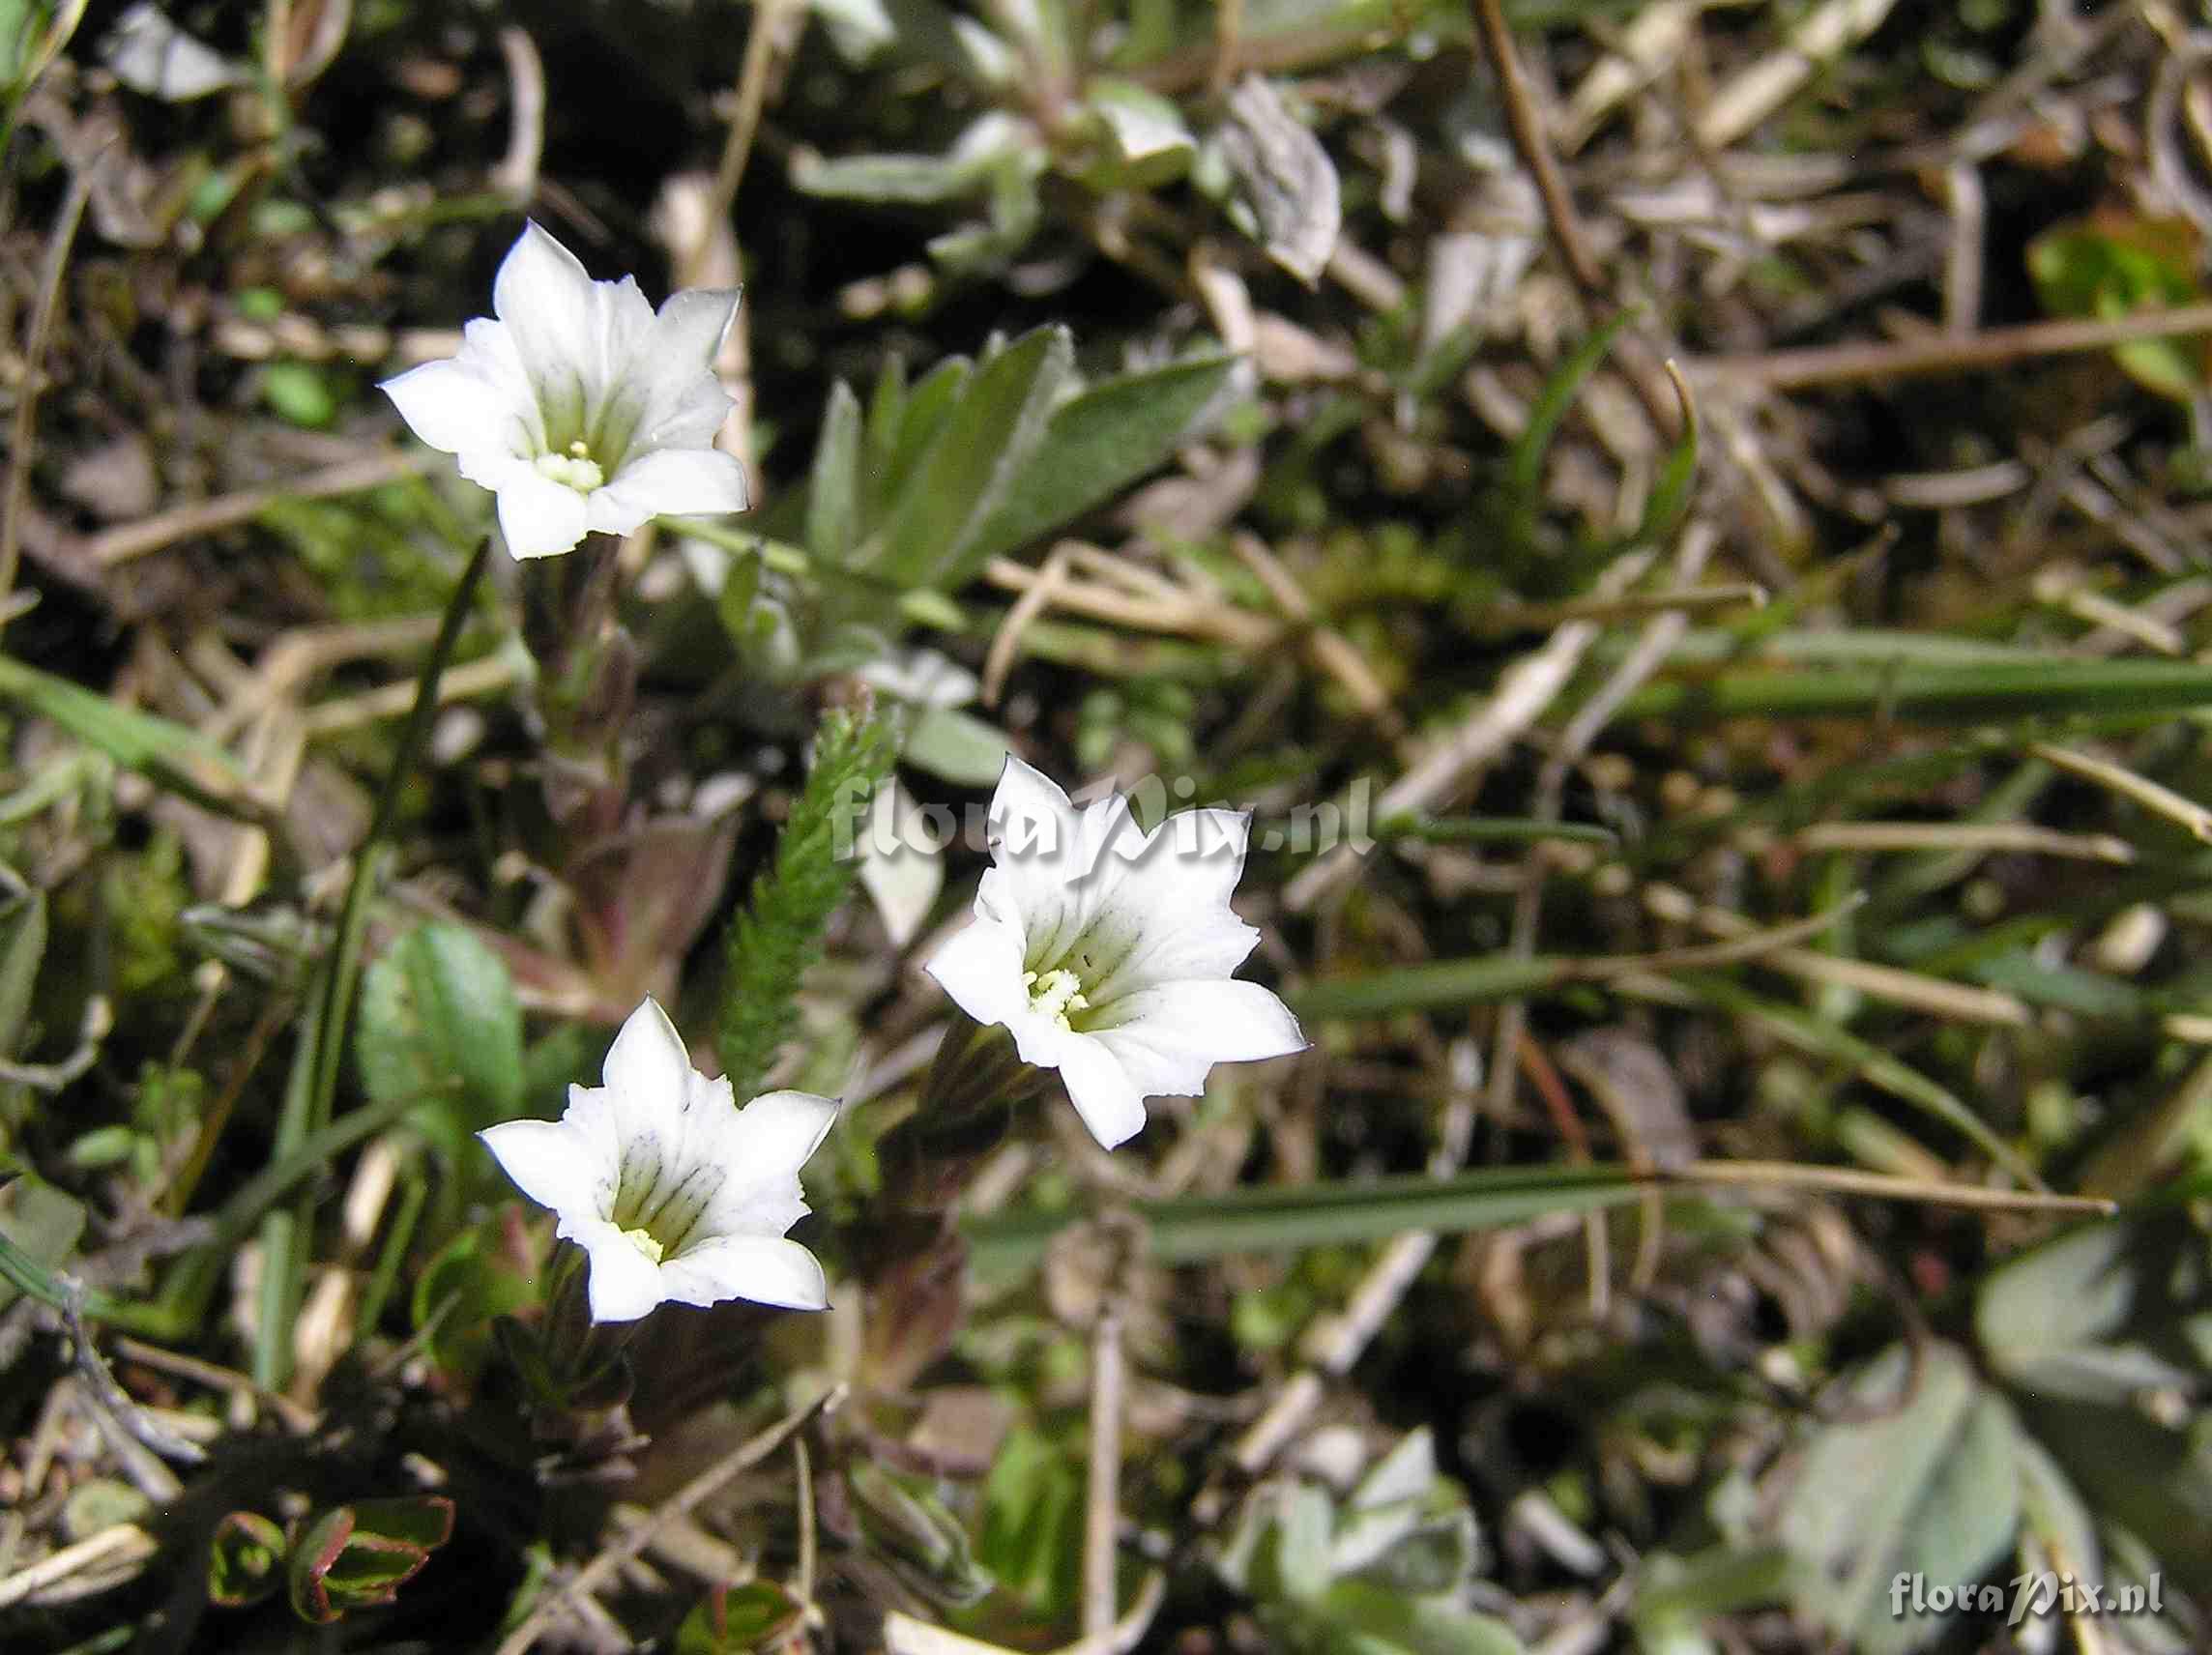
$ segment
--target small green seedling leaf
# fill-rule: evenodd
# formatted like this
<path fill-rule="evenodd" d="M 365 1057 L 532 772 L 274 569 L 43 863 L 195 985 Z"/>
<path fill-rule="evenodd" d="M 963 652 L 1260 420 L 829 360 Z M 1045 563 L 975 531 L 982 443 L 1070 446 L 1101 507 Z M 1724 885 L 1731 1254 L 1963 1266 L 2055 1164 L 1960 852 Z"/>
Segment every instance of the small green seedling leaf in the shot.
<path fill-rule="evenodd" d="M 210 1547 L 207 1586 L 209 1602 L 219 1607 L 241 1608 L 262 1601 L 284 1584 L 283 1567 L 287 1551 L 284 1531 L 272 1520 L 252 1511 L 232 1511 L 218 1521 Z"/>
<path fill-rule="evenodd" d="M 757 1579 L 742 1585 L 718 1587 L 694 1607 L 679 1630 L 676 1642 L 677 1655 L 746 1655 L 778 1647 L 800 1624 L 805 1608 L 777 1582 Z"/>
<path fill-rule="evenodd" d="M 444 1495 L 418 1495 L 364 1501 L 327 1510 L 308 1522 L 291 1551 L 288 1578 L 292 1607 L 299 1617 L 316 1626 L 334 1623 L 352 1611 L 394 1602 L 398 1587 L 422 1569 L 431 1553 L 451 1537 L 453 1502 Z"/>

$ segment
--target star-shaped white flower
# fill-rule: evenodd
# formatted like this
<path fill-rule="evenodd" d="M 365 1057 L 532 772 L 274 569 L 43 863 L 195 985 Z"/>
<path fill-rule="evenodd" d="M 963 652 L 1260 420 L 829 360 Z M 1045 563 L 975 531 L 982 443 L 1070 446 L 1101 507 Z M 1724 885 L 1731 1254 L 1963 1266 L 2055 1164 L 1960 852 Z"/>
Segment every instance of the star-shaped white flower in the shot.
<path fill-rule="evenodd" d="M 737 1109 L 728 1078 L 711 1079 L 691 1068 L 684 1042 L 657 1002 L 649 997 L 626 1020 L 606 1056 L 602 1088 L 570 1087 L 568 1107 L 560 1121 L 506 1121 L 478 1134 L 522 1192 L 558 1214 L 557 1235 L 579 1243 L 589 1255 L 589 1305 L 595 1322 L 635 1321 L 665 1301 L 704 1306 L 736 1297 L 794 1309 L 822 1309 L 827 1303 L 825 1275 L 811 1252 L 784 1234 L 807 1211 L 798 1174 L 836 1118 L 836 1102 L 791 1089 L 767 1093 Z"/>
<path fill-rule="evenodd" d="M 1229 908 L 1245 857 L 1250 821 L 1245 813 L 1217 809 L 1179 811 L 1145 835 L 1119 794 L 1078 811 L 1064 792 L 1035 769 L 1009 755 L 990 809 L 994 865 L 982 877 L 972 924 L 940 947 L 925 968 L 977 1024 L 1006 1026 L 1025 1063 L 1058 1069 L 1075 1107 L 1099 1144 L 1112 1148 L 1144 1127 L 1148 1095 L 1198 1095 L 1213 1063 L 1272 1058 L 1302 1050 L 1307 1043 L 1290 1010 L 1266 988 L 1230 977 L 1260 937 Z"/>
<path fill-rule="evenodd" d="M 566 553 L 589 532 L 626 534 L 661 513 L 732 513 L 748 506 L 743 467 L 712 445 L 732 406 L 711 365 L 739 303 L 736 290 L 691 290 L 675 294 L 655 313 L 630 276 L 619 282 L 595 282 L 572 253 L 532 221 L 505 258 L 494 281 L 494 318 L 469 321 L 458 356 L 416 367 L 381 384 L 420 440 L 457 458 L 462 476 L 495 493 L 503 537 L 517 559 Z"/>

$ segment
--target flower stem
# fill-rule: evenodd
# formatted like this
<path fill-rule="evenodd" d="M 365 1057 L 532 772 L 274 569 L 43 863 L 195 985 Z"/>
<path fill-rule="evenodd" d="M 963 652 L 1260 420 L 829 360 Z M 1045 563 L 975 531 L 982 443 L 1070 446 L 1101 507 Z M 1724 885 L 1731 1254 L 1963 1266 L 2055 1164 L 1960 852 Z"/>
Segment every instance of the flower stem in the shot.
<path fill-rule="evenodd" d="M 285 1094 L 272 1153 L 273 1163 L 282 1163 L 331 1121 L 352 997 L 359 978 L 368 896 L 387 864 L 401 793 L 426 743 L 436 710 L 438 685 L 464 630 L 491 547 L 488 537 L 477 548 L 456 584 L 419 680 L 416 700 L 381 789 L 368 831 L 358 849 L 332 947 L 319 973 L 319 991 Z M 287 1209 L 271 1212 L 262 1222 L 263 1264 L 254 1356 L 254 1379 L 263 1388 L 279 1389 L 289 1377 L 292 1351 L 289 1334 L 300 1301 L 314 1197 L 304 1191 Z"/>

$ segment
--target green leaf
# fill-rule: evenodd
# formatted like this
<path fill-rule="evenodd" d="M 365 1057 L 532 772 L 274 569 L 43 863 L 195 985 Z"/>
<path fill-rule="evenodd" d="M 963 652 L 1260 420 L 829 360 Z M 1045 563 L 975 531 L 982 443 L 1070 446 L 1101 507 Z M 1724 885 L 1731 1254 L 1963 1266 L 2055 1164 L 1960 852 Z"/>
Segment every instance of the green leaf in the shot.
<path fill-rule="evenodd" d="M 1335 975 L 1302 985 L 1284 994 L 1285 1002 L 1300 1019 L 1354 1019 L 1389 1016 L 1404 1011 L 1484 1003 L 1524 996 L 1571 980 L 1579 964 L 1574 958 L 1552 956 L 1512 957 L 1494 955 L 1476 958 L 1429 962 L 1422 965 Z"/>
<path fill-rule="evenodd" d="M 797 997 L 808 968 L 820 955 L 822 935 L 858 872 L 857 851 L 868 804 L 891 769 L 893 750 L 888 727 L 877 721 L 861 722 L 835 709 L 823 718 L 805 786 L 782 830 L 772 866 L 759 877 L 728 936 L 719 1030 L 719 1055 L 738 1098 L 747 1099 L 757 1091 L 798 1021 Z"/>
<path fill-rule="evenodd" d="M 410 1308 L 418 1334 L 427 1331 L 430 1357 L 442 1372 L 465 1381 L 481 1372 L 492 1350 L 491 1323 L 536 1301 L 538 1292 L 533 1261 L 517 1257 L 506 1213 L 496 1211 L 480 1224 L 459 1234 L 438 1253 L 417 1279 Z"/>
<path fill-rule="evenodd" d="M 2212 704 L 2212 669 L 2188 661 L 2040 659 L 1941 664 L 1901 661 L 1876 668 L 1830 665 L 1801 672 L 1761 667 L 1739 668 L 1647 685 L 1622 703 L 1618 718 L 1828 717 L 1861 718 L 1877 715 L 1923 722 L 1970 722 L 2050 715 L 2111 713 L 2147 720 Z"/>
<path fill-rule="evenodd" d="M 333 1624 L 353 1610 L 395 1602 L 398 1587 L 422 1569 L 430 1553 L 451 1536 L 453 1503 L 444 1495 L 420 1495 L 369 1501 L 331 1508 L 308 1522 L 290 1553 L 288 1578 L 291 1605 L 300 1618 L 315 1625 Z"/>
<path fill-rule="evenodd" d="M 2212 1248 L 2168 1214 L 2137 1221 L 2114 1220 L 2084 1225 L 1995 1268 L 1980 1289 L 1976 1306 L 1976 1332 L 1990 1363 L 2007 1383 L 2037 1397 L 2126 1408 L 2145 1389 L 2194 1386 L 2200 1364 L 2182 1332 L 2187 1318 L 2212 1310 Z"/>
<path fill-rule="evenodd" d="M 800 1622 L 805 1608 L 777 1582 L 757 1579 L 742 1585 L 717 1587 L 692 1609 L 679 1630 L 676 1641 L 677 1655 L 744 1655 L 780 1646 Z"/>
<path fill-rule="evenodd" d="M 1190 431 L 1191 424 L 1227 384 L 1237 360 L 1227 356 L 1206 356 L 1099 382 L 1054 409 L 1041 441 L 1007 486 L 1004 498 L 940 583 L 952 590 L 972 579 L 992 557 L 1016 551 L 1101 504 L 1164 462 Z"/>
<path fill-rule="evenodd" d="M 842 566 L 854 549 L 859 535 L 861 418 L 858 399 L 842 380 L 832 386 L 811 470 L 806 525 L 806 543 L 813 556 L 828 566 Z"/>
<path fill-rule="evenodd" d="M 991 1577 L 974 1558 L 963 1525 L 921 1479 L 888 1471 L 858 1458 L 845 1466 L 845 1476 L 852 1499 L 851 1510 L 868 1548 L 911 1588 L 946 1607 L 968 1607 L 979 1602 L 993 1587 Z"/>
<path fill-rule="evenodd" d="M 1930 1641 L 1942 1631 L 1945 1617 L 1892 1614 L 1892 1581 L 1914 1572 L 1943 1583 L 1975 1580 L 2002 1554 L 2016 1528 L 2020 1507 L 2015 1421 L 2000 1398 L 1981 1384 L 1962 1353 L 1949 1344 L 1931 1343 L 1921 1351 L 1916 1384 L 1909 1351 L 1894 1345 L 1839 1387 L 1852 1419 L 1819 1428 L 1795 1466 L 1775 1531 L 1793 1562 L 1792 1587 L 1798 1606 L 1868 1655 L 1899 1655 Z"/>
<path fill-rule="evenodd" d="M 256 1512 L 239 1510 L 227 1513 L 218 1524 L 210 1544 L 207 1587 L 210 1602 L 220 1607 L 245 1607 L 270 1596 L 282 1582 L 281 1571 L 286 1553 L 285 1535 L 276 1523 Z"/>
<path fill-rule="evenodd" d="M 1003 771 L 1009 745 L 1007 738 L 994 726 L 960 710 L 940 708 L 921 711 L 907 734 L 901 755 L 904 761 L 955 785 L 978 787 L 995 783 Z"/>
<path fill-rule="evenodd" d="M 881 431 L 872 414 L 868 461 L 865 471 L 869 492 L 869 507 L 862 529 L 867 534 L 885 517 L 931 449 L 974 372 L 974 365 L 967 358 L 955 357 L 944 361 L 900 396 Z"/>
<path fill-rule="evenodd" d="M 872 565 L 874 573 L 897 587 L 954 587 L 973 561 L 971 547 L 1042 439 L 1051 406 L 1072 364 L 1072 340 L 1064 327 L 1048 327 L 1033 331 L 986 359 L 976 369 L 892 508 Z"/>
<path fill-rule="evenodd" d="M 0 1058 L 19 1055 L 27 1031 L 26 1026 L 33 994 L 47 942 L 47 909 L 44 892 L 32 886 L 9 898 L 0 909 Z"/>
<path fill-rule="evenodd" d="M 138 772 L 210 810 L 240 820 L 260 823 L 269 813 L 229 753 L 219 744 L 190 727 L 123 706 L 64 680 L 0 654 L 0 697 L 49 719 L 132 771 Z"/>
<path fill-rule="evenodd" d="M 1092 78 L 1086 90 L 1086 104 L 1105 134 L 1109 155 L 1089 179 L 1094 189 L 1153 189 L 1176 182 L 1188 171 L 1196 153 L 1196 143 L 1176 103 L 1136 82 L 1110 76 Z"/>
<path fill-rule="evenodd" d="M 977 1559 L 1033 1615 L 1051 1620 L 1074 1607 L 1079 1595 L 1084 1498 L 1083 1458 L 1026 1423 L 1009 1432 L 993 1462 L 983 1489 L 983 1514 L 976 1548 Z"/>
<path fill-rule="evenodd" d="M 1534 550 L 1536 522 L 1543 501 L 1543 468 L 1556 434 L 1585 383 L 1602 363 L 1619 334 L 1637 318 L 1637 310 L 1624 307 L 1583 340 L 1550 374 L 1530 410 L 1527 424 L 1511 450 L 1506 470 L 1506 494 L 1509 505 L 1509 531 L 1517 547 L 1525 553 Z"/>
<path fill-rule="evenodd" d="M 2043 306 L 2057 316 L 2115 320 L 2139 311 L 2187 306 L 2204 298 L 2197 275 L 2201 256 L 2198 232 L 2189 218 L 2143 217 L 2115 212 L 2044 231 L 2027 248 L 2026 262 Z M 2201 393 L 2207 382 L 2207 350 L 2201 337 L 2135 340 L 2114 348 L 2113 358 L 2136 382 L 2160 394 L 2186 403 Z"/>
<path fill-rule="evenodd" d="M 1295 1617 L 1312 1621 L 1323 1649 L 1336 1655 L 1525 1655 L 1524 1646 L 1505 1623 L 1437 1598 L 1414 1597 L 1362 1581 L 1347 1580 L 1333 1582 L 1313 1604 L 1301 1607 Z"/>
<path fill-rule="evenodd" d="M 1622 1166 L 1489 1169 L 1444 1179 L 1410 1174 L 1359 1182 L 1326 1182 L 1297 1186 L 1246 1186 L 1216 1196 L 1132 1203 L 1131 1208 L 1144 1224 L 1150 1258 L 1165 1264 L 1196 1263 L 1237 1253 L 1290 1250 L 1342 1242 L 1384 1239 L 1411 1229 L 1454 1233 L 1504 1226 L 1554 1213 L 1583 1212 L 1634 1201 L 1646 1189 Z M 1018 1210 L 968 1217 L 962 1224 L 977 1272 L 1003 1274 L 1034 1263 L 1067 1217 L 1059 1213 Z"/>
<path fill-rule="evenodd" d="M 0 1236 L 20 1256 L 7 1261 L 13 1267 L 0 1275 L 0 1310 L 6 1310 L 23 1291 L 32 1291 L 44 1302 L 58 1302 L 59 1292 L 49 1273 L 67 1263 L 83 1233 L 87 1216 L 84 1206 L 72 1196 L 33 1176 L 21 1176 L 0 1188 Z M 27 1267 L 30 1281 L 14 1279 Z"/>
<path fill-rule="evenodd" d="M 524 1112 L 522 1011 L 507 965 L 493 949 L 465 925 L 430 921 L 406 934 L 370 966 L 364 980 L 356 1052 L 364 1089 L 371 1098 L 388 1101 L 409 1096 L 426 1101 L 417 1120 L 435 1133 L 447 1152 L 457 1156 L 469 1132 Z"/>

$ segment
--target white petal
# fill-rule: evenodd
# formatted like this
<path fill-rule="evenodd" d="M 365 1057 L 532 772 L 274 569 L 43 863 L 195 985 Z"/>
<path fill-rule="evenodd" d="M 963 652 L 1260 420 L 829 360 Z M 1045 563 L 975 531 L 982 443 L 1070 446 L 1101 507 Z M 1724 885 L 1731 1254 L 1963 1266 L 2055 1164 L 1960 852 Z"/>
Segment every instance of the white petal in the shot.
<path fill-rule="evenodd" d="M 980 1025 L 1007 1024 L 1029 1009 L 1029 995 L 1021 980 L 1024 969 L 1022 950 L 1017 934 L 1006 926 L 989 918 L 977 918 L 941 946 L 923 966 L 961 1009 Z"/>
<path fill-rule="evenodd" d="M 522 560 L 568 552 L 582 539 L 589 526 L 585 497 L 568 487 L 539 476 L 521 464 L 503 471 L 497 489 L 498 516 L 510 555 Z"/>
<path fill-rule="evenodd" d="M 533 220 L 528 222 L 501 265 L 494 281 L 493 302 L 498 318 L 506 326 L 541 402 L 565 405 L 573 396 L 580 425 L 588 356 L 594 343 L 595 284 L 583 265 L 561 244 Z"/>
<path fill-rule="evenodd" d="M 1147 1120 L 1143 1097 L 1111 1050 L 1094 1036 L 1077 1034 L 1061 1041 L 1057 1065 L 1071 1101 L 1087 1127 L 1102 1147 L 1111 1149 L 1140 1132 Z"/>
<path fill-rule="evenodd" d="M 1020 936 L 1024 962 L 1034 969 L 1049 969 L 1065 953 L 1107 899 L 1122 873 L 1122 852 L 1139 841 L 1138 831 L 1123 798 L 1114 794 L 1078 812 L 1066 795 L 1047 777 L 1009 753 L 990 811 L 994 864 L 980 883 L 976 912 L 1006 924 Z"/>
<path fill-rule="evenodd" d="M 562 1232 L 585 1247 L 589 1258 L 588 1301 L 594 1322 L 626 1321 L 643 1318 L 663 1301 L 662 1270 L 616 1227 L 608 1222 L 585 1226 L 562 1226 Z"/>
<path fill-rule="evenodd" d="M 1293 1014 L 1273 993 L 1255 983 L 1217 980 L 1174 982 L 1127 996 L 1114 1005 L 1115 1026 L 1098 1030 L 1093 1037 L 1113 1052 L 1135 1088 L 1145 1095 L 1196 1095 L 1203 1090 L 1208 1072 L 1215 1062 L 1256 1060 L 1300 1052 L 1308 1045 Z"/>
<path fill-rule="evenodd" d="M 577 438 L 606 439 L 595 426 L 614 425 L 609 446 L 618 453 L 626 447 L 640 409 L 630 405 L 610 415 L 609 404 L 626 382 L 627 364 L 647 348 L 655 319 L 633 279 L 595 283 L 575 256 L 532 221 L 503 262 L 494 284 L 494 308 L 510 336 L 543 417 L 544 436 L 555 450 Z"/>
<path fill-rule="evenodd" d="M 493 383 L 456 358 L 427 363 L 379 384 L 417 438 L 432 449 L 451 454 L 495 444 L 513 412 Z"/>
<path fill-rule="evenodd" d="M 1103 1006 L 1124 994 L 1165 981 L 1228 976 L 1250 953 L 1261 934 L 1235 915 L 1228 902 L 1241 875 L 1249 830 L 1248 813 L 1208 808 L 1175 813 L 1150 834 L 1115 883 L 1101 909 L 1101 930 L 1133 941 L 1090 990 L 1093 1005 Z"/>
<path fill-rule="evenodd" d="M 737 308 L 739 296 L 736 289 L 696 289 L 674 294 L 661 305 L 644 349 L 626 363 L 628 389 L 640 411 L 632 450 L 671 447 L 709 448 L 735 404 L 713 372 L 713 363 Z"/>
<path fill-rule="evenodd" d="M 499 1123 L 477 1134 L 512 1182 L 533 1201 L 564 1214 L 595 1212 L 603 1168 L 597 1164 L 589 1136 L 565 1119 L 561 1122 L 521 1119 Z"/>
<path fill-rule="evenodd" d="M 687 1098 L 694 1074 L 684 1040 L 655 1000 L 649 995 L 625 1022 L 605 1056 L 604 1084 L 617 1093 L 625 1106 L 625 1124 L 677 1114 Z"/>
<path fill-rule="evenodd" d="M 662 1290 L 669 1299 L 703 1306 L 735 1297 L 785 1308 L 820 1311 L 827 1306 L 827 1284 L 821 1265 L 806 1248 L 796 1242 L 774 1237 L 740 1236 L 719 1238 L 688 1250 L 659 1266 Z"/>
<path fill-rule="evenodd" d="M 662 514 L 717 514 L 745 510 L 749 501 L 743 467 L 736 457 L 712 449 L 663 449 L 629 459 L 606 484 L 589 496 L 589 523 L 595 531 L 623 535 Z"/>
<path fill-rule="evenodd" d="M 774 1174 L 796 1176 L 826 1138 L 840 1110 L 836 1100 L 798 1090 L 779 1090 L 761 1095 L 735 1113 L 748 1158 L 742 1172 L 747 1176 Z"/>

